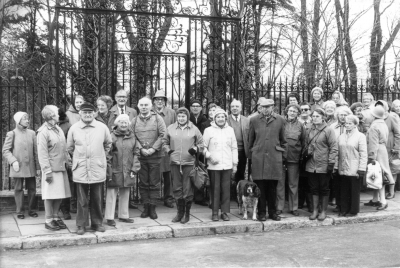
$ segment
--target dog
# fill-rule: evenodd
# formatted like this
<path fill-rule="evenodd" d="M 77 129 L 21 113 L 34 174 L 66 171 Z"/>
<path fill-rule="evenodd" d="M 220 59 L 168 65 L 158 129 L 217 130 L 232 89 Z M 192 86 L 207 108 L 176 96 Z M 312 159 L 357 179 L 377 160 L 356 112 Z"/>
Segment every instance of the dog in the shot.
<path fill-rule="evenodd" d="M 254 182 L 246 180 L 242 180 L 238 182 L 237 187 L 237 196 L 239 208 L 239 215 L 243 215 L 243 219 L 246 220 L 247 218 L 247 207 L 251 205 L 253 207 L 253 211 L 252 220 L 256 221 L 257 219 L 257 211 L 258 199 L 260 196 L 260 191 L 258 187 Z"/>

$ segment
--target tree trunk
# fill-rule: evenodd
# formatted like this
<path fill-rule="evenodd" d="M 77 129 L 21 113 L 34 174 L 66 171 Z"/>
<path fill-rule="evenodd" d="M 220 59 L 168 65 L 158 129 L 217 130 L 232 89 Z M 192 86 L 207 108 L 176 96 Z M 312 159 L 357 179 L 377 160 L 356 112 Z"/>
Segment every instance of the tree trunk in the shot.
<path fill-rule="evenodd" d="M 301 0 L 301 5 L 300 26 L 301 43 L 301 47 L 303 58 L 303 63 L 304 75 L 306 80 L 306 84 L 309 85 L 310 78 L 309 63 L 309 46 L 308 42 L 307 21 L 307 11 L 306 9 L 307 5 L 306 0 Z"/>
<path fill-rule="evenodd" d="M 357 67 L 354 61 L 351 47 L 351 43 L 349 31 L 349 0 L 345 0 L 344 3 L 344 17 L 342 17 L 343 21 L 344 43 L 344 48 L 347 60 L 349 70 L 350 74 L 350 85 L 354 87 L 357 87 Z"/>
<path fill-rule="evenodd" d="M 343 72 L 343 79 L 345 83 L 345 86 L 347 89 L 348 85 L 348 79 L 347 68 L 344 50 L 343 41 L 343 30 L 340 18 L 342 17 L 340 16 L 341 10 L 341 5 L 340 0 L 335 0 L 335 15 L 337 24 L 338 34 L 338 49 L 337 49 L 340 56 L 340 63 L 341 69 Z"/>
<path fill-rule="evenodd" d="M 319 32 L 320 14 L 320 10 L 321 0 L 315 0 L 314 5 L 313 23 L 311 24 L 313 25 L 312 30 L 312 45 L 310 63 L 310 85 L 314 85 L 315 83 L 315 79 L 318 62 L 319 42 Z"/>

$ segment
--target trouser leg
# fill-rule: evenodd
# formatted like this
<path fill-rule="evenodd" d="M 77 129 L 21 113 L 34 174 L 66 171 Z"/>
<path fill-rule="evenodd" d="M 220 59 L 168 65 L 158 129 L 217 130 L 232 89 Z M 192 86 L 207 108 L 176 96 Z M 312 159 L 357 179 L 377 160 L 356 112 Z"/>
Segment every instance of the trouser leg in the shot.
<path fill-rule="evenodd" d="M 225 213 L 229 213 L 230 211 L 230 191 L 231 179 L 232 171 L 231 169 L 229 170 L 225 170 L 221 171 L 220 183 L 221 183 L 220 189 L 221 193 L 220 197 L 221 199 L 221 212 Z"/>
<path fill-rule="evenodd" d="M 218 213 L 220 205 L 221 189 L 221 171 L 217 170 L 211 170 L 211 191 L 213 192 L 212 197 L 213 197 L 212 204 L 212 209 L 213 213 Z"/>
<path fill-rule="evenodd" d="M 361 179 L 360 179 L 356 176 L 352 177 L 351 176 L 350 197 L 350 208 L 349 213 L 354 214 L 355 214 L 359 213 L 360 209 L 360 192 L 359 190 L 361 182 Z"/>
<path fill-rule="evenodd" d="M 119 188 L 119 198 L 118 217 L 124 219 L 130 218 L 129 217 L 129 200 L 130 188 L 128 187 L 121 187 L 123 188 Z"/>
<path fill-rule="evenodd" d="M 279 210 L 283 210 L 285 205 L 285 182 L 287 178 L 286 166 L 283 166 L 283 170 L 282 172 L 283 176 L 281 180 L 277 181 L 276 196 L 277 196 L 276 205 L 277 205 L 276 209 Z"/>
<path fill-rule="evenodd" d="M 90 212 L 91 224 L 92 226 L 97 225 L 102 225 L 103 217 L 102 208 L 103 200 L 102 196 L 103 188 L 103 183 L 93 183 L 95 184 L 90 184 Z"/>
<path fill-rule="evenodd" d="M 182 198 L 187 202 L 189 201 L 193 201 L 194 193 L 194 187 L 190 180 L 189 175 L 192 169 L 193 169 L 193 165 L 183 165 L 182 168 L 183 175 L 182 176 L 182 188 L 183 194 Z"/>
<path fill-rule="evenodd" d="M 318 174 L 319 185 L 320 189 L 320 195 L 323 196 L 329 196 L 330 192 L 329 183 L 331 177 L 329 174 L 323 173 L 319 173 L 321 174 Z"/>
<path fill-rule="evenodd" d="M 267 180 L 266 183 L 266 189 L 267 197 L 266 195 L 267 200 L 268 210 L 268 214 L 271 216 L 275 214 L 276 214 L 276 199 L 277 197 L 276 190 L 278 182 L 277 180 Z"/>
<path fill-rule="evenodd" d="M 288 175 L 289 196 L 289 209 L 290 211 L 294 211 L 298 209 L 298 195 L 299 175 L 299 165 L 294 163 L 288 163 L 287 167 L 288 171 L 287 173 Z"/>
<path fill-rule="evenodd" d="M 341 189 L 340 184 L 341 186 L 341 181 L 342 177 L 338 174 L 334 174 L 333 177 L 333 181 L 334 181 L 333 185 L 335 188 L 334 192 L 335 190 L 336 205 L 340 206 L 341 201 Z"/>
<path fill-rule="evenodd" d="M 161 158 L 157 158 L 159 159 L 153 159 L 149 164 L 149 191 L 150 203 L 155 205 L 157 201 L 160 197 L 160 189 L 161 185 L 160 170 Z"/>
<path fill-rule="evenodd" d="M 350 190 L 351 184 L 351 177 L 345 176 L 341 176 L 340 185 L 341 196 L 340 203 L 337 202 L 341 209 L 340 212 L 345 213 L 349 213 L 350 208 L 351 192 L 351 188 Z"/>
<path fill-rule="evenodd" d="M 149 186 L 149 178 L 150 166 L 147 162 L 143 161 L 140 161 L 141 165 L 141 167 L 139 171 L 139 190 L 141 198 L 143 203 L 146 204 L 150 203 Z"/>
<path fill-rule="evenodd" d="M 257 185 L 260 191 L 260 195 L 258 203 L 257 211 L 259 216 L 265 216 L 266 214 L 266 207 L 267 203 L 266 194 L 266 181 L 264 180 L 257 180 L 255 181 L 254 181 Z"/>
<path fill-rule="evenodd" d="M 244 177 L 247 163 L 247 159 L 244 150 L 239 150 L 238 153 L 238 162 L 237 171 L 235 174 L 235 182 L 237 183 L 241 180 L 242 180 L 246 179 Z"/>
<path fill-rule="evenodd" d="M 36 179 L 35 177 L 25 178 L 26 187 L 28 191 L 28 212 L 30 212 L 34 209 L 33 208 L 35 202 L 36 192 Z"/>
<path fill-rule="evenodd" d="M 24 212 L 24 197 L 23 184 L 24 178 L 14 178 L 14 194 L 16 206 L 16 213 L 19 214 L 23 214 Z"/>
<path fill-rule="evenodd" d="M 183 197 L 183 177 L 181 173 L 180 172 L 180 166 L 178 165 L 171 165 L 171 175 L 173 182 L 173 193 L 175 200 L 182 199 Z"/>
<path fill-rule="evenodd" d="M 172 202 L 174 201 L 172 189 L 172 182 L 171 173 L 169 170 L 168 172 L 164 172 L 162 173 L 163 175 L 164 185 L 163 189 L 164 193 L 164 202 Z"/>
<path fill-rule="evenodd" d="M 88 195 L 89 189 L 89 184 L 75 183 L 77 192 L 77 210 L 76 225 L 79 227 L 86 227 L 89 223 L 89 212 L 88 208 L 89 204 L 89 199 Z"/>
<path fill-rule="evenodd" d="M 118 188 L 113 188 L 109 187 L 107 188 L 106 201 L 105 214 L 104 218 L 107 220 L 113 220 L 115 216 L 115 209 L 117 197 L 117 194 Z"/>

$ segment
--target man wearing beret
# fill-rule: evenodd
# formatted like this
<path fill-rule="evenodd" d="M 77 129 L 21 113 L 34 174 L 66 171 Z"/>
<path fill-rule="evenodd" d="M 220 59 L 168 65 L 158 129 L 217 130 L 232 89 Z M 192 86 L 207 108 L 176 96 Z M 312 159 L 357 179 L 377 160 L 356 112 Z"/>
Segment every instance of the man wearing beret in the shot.
<path fill-rule="evenodd" d="M 104 124 L 94 119 L 94 115 L 95 107 L 89 103 L 83 103 L 80 108 L 80 121 L 73 125 L 68 132 L 67 145 L 67 150 L 73 157 L 72 172 L 73 170 L 73 180 L 76 184 L 77 190 L 77 199 L 78 205 L 76 223 L 78 228 L 77 235 L 84 235 L 86 226 L 89 225 L 89 206 L 90 210 L 91 226 L 93 230 L 101 232 L 106 231 L 102 225 L 103 218 L 102 209 L 102 191 L 103 183 L 106 179 L 106 168 L 107 170 L 106 156 L 111 148 L 112 142 L 111 136 L 108 127 Z"/>
<path fill-rule="evenodd" d="M 257 209 L 258 213 L 258 218 L 261 222 L 266 220 L 266 206 L 268 202 L 268 210 L 269 218 L 276 221 L 280 221 L 280 217 L 276 213 L 276 191 L 278 180 L 281 180 L 283 176 L 283 166 L 286 160 L 286 152 L 287 144 L 284 133 L 285 119 L 281 116 L 273 112 L 275 102 L 271 99 L 260 100 L 261 114 L 254 116 L 250 119 L 249 142 L 249 150 L 252 161 L 252 179 L 259 187 L 261 194 L 259 200 Z"/>

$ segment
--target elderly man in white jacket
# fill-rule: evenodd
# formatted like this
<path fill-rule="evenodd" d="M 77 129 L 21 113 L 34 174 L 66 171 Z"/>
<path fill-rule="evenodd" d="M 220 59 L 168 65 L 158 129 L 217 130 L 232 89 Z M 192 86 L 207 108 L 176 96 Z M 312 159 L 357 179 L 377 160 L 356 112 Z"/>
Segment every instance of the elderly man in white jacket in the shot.
<path fill-rule="evenodd" d="M 214 122 L 211 123 L 211 126 L 205 129 L 203 140 L 204 140 L 204 150 L 203 152 L 208 160 L 208 170 L 210 171 L 211 181 L 212 216 L 212 221 L 218 221 L 219 219 L 218 215 L 219 207 L 221 207 L 221 219 L 225 221 L 229 221 L 229 216 L 226 214 L 230 212 L 230 183 L 232 174 L 236 173 L 238 162 L 238 151 L 236 137 L 233 128 L 228 125 L 227 122 L 228 115 L 223 109 L 216 109 L 214 116 Z"/>

